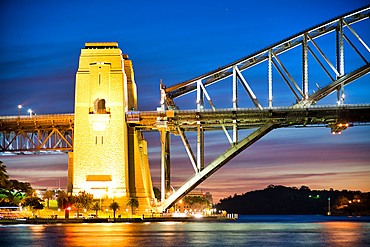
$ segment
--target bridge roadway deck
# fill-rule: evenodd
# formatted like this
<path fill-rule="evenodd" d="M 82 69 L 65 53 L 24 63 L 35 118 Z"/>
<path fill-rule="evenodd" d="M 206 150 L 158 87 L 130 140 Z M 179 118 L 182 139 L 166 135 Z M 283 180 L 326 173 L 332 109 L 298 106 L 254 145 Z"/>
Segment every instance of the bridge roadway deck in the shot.
<path fill-rule="evenodd" d="M 370 122 L 370 104 L 359 104 L 355 105 L 331 106 L 314 106 L 301 108 L 281 107 L 265 108 L 261 110 L 256 108 L 220 109 L 215 111 L 211 110 L 204 110 L 200 111 L 194 110 L 180 110 L 160 112 L 156 111 L 148 111 L 126 112 L 126 121 L 132 126 L 145 131 L 154 130 L 165 127 L 172 129 L 173 126 L 179 126 L 188 131 L 196 130 L 197 126 L 201 124 L 205 130 L 221 130 L 221 125 L 232 127 L 235 123 L 239 128 L 256 128 L 269 121 L 286 125 L 313 125 L 326 124 L 338 122 L 365 123 Z M 7 132 L 20 130 L 32 132 L 41 129 L 47 129 L 56 127 L 66 129 L 73 129 L 74 125 L 74 114 L 54 114 L 50 115 L 24 116 L 6 116 L 0 117 L 0 131 Z"/>
<path fill-rule="evenodd" d="M 74 113 L 70 114 L 61 114 L 41 115 L 23 116 L 25 115 L 19 116 L 4 116 L 0 117 L 0 132 L 16 132 L 21 130 L 25 132 L 34 132 L 38 130 L 49 130 L 55 128 L 57 128 L 65 131 L 69 130 L 73 130 L 74 124 Z"/>
<path fill-rule="evenodd" d="M 179 110 L 159 112 L 157 111 L 148 111 L 126 112 L 126 120 L 129 125 L 143 131 L 155 131 L 164 128 L 177 135 L 177 126 L 186 131 L 196 131 L 200 123 L 205 131 L 216 130 L 222 130 L 222 125 L 231 130 L 235 125 L 240 129 L 254 129 L 263 125 L 267 122 L 272 122 L 281 126 L 279 127 L 298 126 L 326 125 L 334 123 L 347 123 L 358 124 L 370 122 L 370 104 L 359 104 L 355 105 L 329 106 L 313 106 L 301 108 L 283 107 L 263 108 L 262 110 L 255 108 L 219 109 L 215 111 L 211 110 Z M 65 130 L 73 130 L 74 124 L 74 114 L 54 114 L 52 115 L 22 116 L 6 116 L 0 117 L 0 131 L 4 133 L 16 132 L 21 130 L 25 132 L 34 132 L 38 130 L 46 130 L 54 128 Z"/>
<path fill-rule="evenodd" d="M 215 111 L 211 110 L 204 110 L 200 111 L 194 110 L 180 110 L 161 112 L 152 112 L 148 111 L 134 112 L 128 112 L 126 116 L 127 122 L 139 129 L 146 131 L 159 129 L 164 127 L 168 130 L 176 134 L 177 132 L 176 128 L 177 126 L 186 131 L 196 131 L 200 123 L 205 131 L 216 130 L 222 131 L 222 125 L 231 130 L 235 125 L 240 129 L 254 129 L 263 125 L 267 122 L 272 122 L 282 127 L 286 127 L 294 125 L 300 126 L 325 125 L 336 123 L 347 123 L 358 124 L 370 122 L 370 104 L 362 104 L 360 105 L 324 106 L 312 106 L 303 108 L 281 107 L 265 108 L 261 110 L 256 108 L 220 109 Z"/>

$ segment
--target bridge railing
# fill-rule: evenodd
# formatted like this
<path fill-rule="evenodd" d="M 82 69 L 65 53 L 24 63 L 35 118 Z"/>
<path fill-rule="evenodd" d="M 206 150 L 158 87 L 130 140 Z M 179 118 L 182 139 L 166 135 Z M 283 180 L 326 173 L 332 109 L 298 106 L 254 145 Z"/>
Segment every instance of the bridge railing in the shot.
<path fill-rule="evenodd" d="M 0 120 L 6 121 L 7 120 L 28 120 L 32 120 L 49 119 L 64 118 L 69 117 L 74 118 L 74 113 L 69 113 L 65 114 L 56 114 L 38 115 L 29 115 L 11 116 L 0 116 Z"/>

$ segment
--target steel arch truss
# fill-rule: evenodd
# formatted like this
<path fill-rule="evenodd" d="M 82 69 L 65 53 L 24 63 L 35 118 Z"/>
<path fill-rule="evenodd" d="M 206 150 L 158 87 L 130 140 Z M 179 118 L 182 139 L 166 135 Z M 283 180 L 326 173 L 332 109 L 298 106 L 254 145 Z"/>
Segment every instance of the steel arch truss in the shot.
<path fill-rule="evenodd" d="M 165 116 L 174 115 L 172 123 L 171 117 L 157 118 L 157 126 L 161 128 L 162 153 L 162 210 L 166 210 L 238 154 L 275 128 L 286 127 L 294 125 L 306 126 L 314 123 L 316 118 L 308 118 L 308 107 L 337 90 L 337 106 L 342 108 L 344 97 L 343 90 L 344 86 L 370 72 L 370 63 L 366 58 L 370 53 L 369 47 L 351 25 L 360 21 L 369 19 L 370 13 L 370 6 L 358 10 L 338 17 L 304 31 L 228 65 L 193 79 L 167 88 L 161 81 L 161 113 Z M 170 132 L 180 136 L 195 173 L 176 191 L 171 192 L 170 180 L 169 137 L 163 138 Z M 204 167 L 204 134 L 206 130 L 223 130 L 231 146 L 228 150 L 209 164 Z M 206 87 L 232 76 L 232 108 L 227 119 L 220 115 L 222 110 L 217 110 Z M 247 78 L 241 73 L 263 62 L 267 62 L 268 102 L 268 107 L 262 107 Z M 274 67 L 290 89 L 295 99 L 293 107 L 287 107 L 285 113 L 277 117 L 278 108 L 273 107 L 273 84 L 272 71 Z M 328 85 L 309 95 L 308 60 L 309 53 L 327 75 L 329 81 Z M 300 68 L 302 77 L 301 81 L 297 82 L 280 59 L 280 55 L 300 46 L 302 50 L 301 64 Z M 196 109 L 192 118 L 190 113 L 185 121 L 181 122 L 180 111 L 174 100 L 180 96 L 196 91 Z M 244 126 L 240 123 L 247 119 L 236 116 L 242 111 L 238 104 L 238 87 L 240 83 L 256 108 L 252 109 L 247 109 L 248 115 L 254 112 L 254 122 Z M 361 58 L 362 64 L 356 65 L 358 69 L 351 71 L 346 71 L 344 61 L 344 44 L 345 40 Z M 336 35 L 333 47 L 337 48 L 334 62 L 327 56 L 326 51 L 319 46 L 317 39 L 334 31 Z M 318 118 L 316 124 L 325 123 L 327 127 L 336 128 L 339 120 L 339 110 L 334 110 L 329 118 L 328 108 L 324 110 L 326 117 Z M 194 153 L 185 134 L 186 131 L 197 131 L 196 156 Z M 252 128 L 257 129 L 244 139 L 238 141 L 238 129 Z M 287 118 L 290 111 L 296 109 L 304 115 Z M 205 117 L 206 112 L 213 112 L 216 117 L 208 123 Z M 354 44 L 350 39 L 355 39 L 364 47 L 365 55 Z M 211 111 L 204 108 L 204 96 L 211 107 Z M 354 118 L 357 122 L 363 117 L 359 114 Z M 344 29 L 348 29 L 349 35 L 344 34 Z M 368 107 L 365 111 L 367 117 L 369 117 Z M 175 113 L 167 114 L 166 109 L 170 111 Z M 232 130 L 232 136 L 227 132 Z M 264 120 L 258 123 L 259 118 Z"/>
<path fill-rule="evenodd" d="M 331 82 L 336 82 L 334 89 L 338 91 L 338 104 L 343 104 L 343 86 L 360 77 L 369 72 L 369 62 L 364 54 L 363 55 L 351 40 L 357 39 L 364 48 L 367 55 L 370 54 L 370 50 L 369 46 L 352 27 L 353 24 L 363 20 L 368 20 L 370 15 L 370 6 L 361 9 L 338 17 L 306 30 L 230 64 L 218 69 L 193 79 L 168 87 L 161 83 L 161 97 L 162 109 L 174 110 L 178 108 L 173 100 L 177 98 L 194 91 L 197 91 L 197 101 L 198 109 L 201 109 L 203 101 L 203 94 L 205 94 L 212 107 L 214 107 L 208 94 L 205 89 L 206 87 L 229 77 L 233 77 L 233 108 L 238 108 L 237 89 L 237 81 L 239 80 L 256 107 L 261 108 L 256 96 L 244 77 L 241 72 L 251 68 L 263 62 L 267 62 L 268 66 L 266 75 L 268 83 L 268 106 L 273 107 L 273 101 L 272 82 L 273 84 L 272 71 L 273 67 L 277 70 L 294 95 L 296 105 L 300 107 L 314 104 L 323 97 L 309 96 L 308 64 L 308 53 L 312 56 L 328 76 Z M 289 51 L 299 46 L 302 46 L 302 66 L 298 69 L 302 71 L 302 80 L 299 84 L 292 76 L 279 58 L 280 55 Z M 357 66 L 361 72 L 351 76 L 351 78 L 339 80 L 347 75 L 354 73 L 356 71 L 345 71 L 344 56 L 345 56 L 343 45 L 345 40 L 360 57 L 364 64 Z M 336 47 L 336 54 L 335 63 L 327 56 L 325 52 L 317 43 L 316 39 L 335 31 L 336 37 L 334 47 Z M 348 29 L 349 35 L 344 34 L 344 29 Z M 331 89 L 330 94 L 334 91 Z"/>

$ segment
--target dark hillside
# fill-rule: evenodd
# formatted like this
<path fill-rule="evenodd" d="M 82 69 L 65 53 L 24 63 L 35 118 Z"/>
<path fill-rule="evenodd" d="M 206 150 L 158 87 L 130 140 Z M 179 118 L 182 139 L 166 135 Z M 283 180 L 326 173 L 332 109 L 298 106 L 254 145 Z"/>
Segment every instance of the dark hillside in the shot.
<path fill-rule="evenodd" d="M 242 195 L 235 195 L 221 200 L 216 206 L 218 210 L 225 210 L 230 213 L 236 213 L 244 215 L 278 215 L 319 214 L 323 215 L 328 213 L 329 198 L 330 198 L 331 210 L 332 214 L 351 215 L 368 215 L 370 211 L 369 200 L 370 198 L 369 193 L 362 193 L 359 191 L 335 190 L 310 190 L 307 186 L 303 186 L 299 189 L 295 187 L 287 187 L 279 185 L 269 185 L 266 189 L 248 192 Z"/>

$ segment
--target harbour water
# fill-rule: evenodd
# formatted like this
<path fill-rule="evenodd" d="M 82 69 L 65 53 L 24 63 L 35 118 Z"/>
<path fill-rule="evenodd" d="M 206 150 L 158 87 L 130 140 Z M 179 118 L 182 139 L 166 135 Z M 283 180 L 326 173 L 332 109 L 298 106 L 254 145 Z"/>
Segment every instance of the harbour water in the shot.
<path fill-rule="evenodd" d="M 91 223 L 35 225 L 0 225 L 0 246 L 162 246 L 253 246 L 370 246 L 370 217 L 302 216 L 240 216 L 237 221 L 217 222 L 168 222 L 134 223 Z"/>

